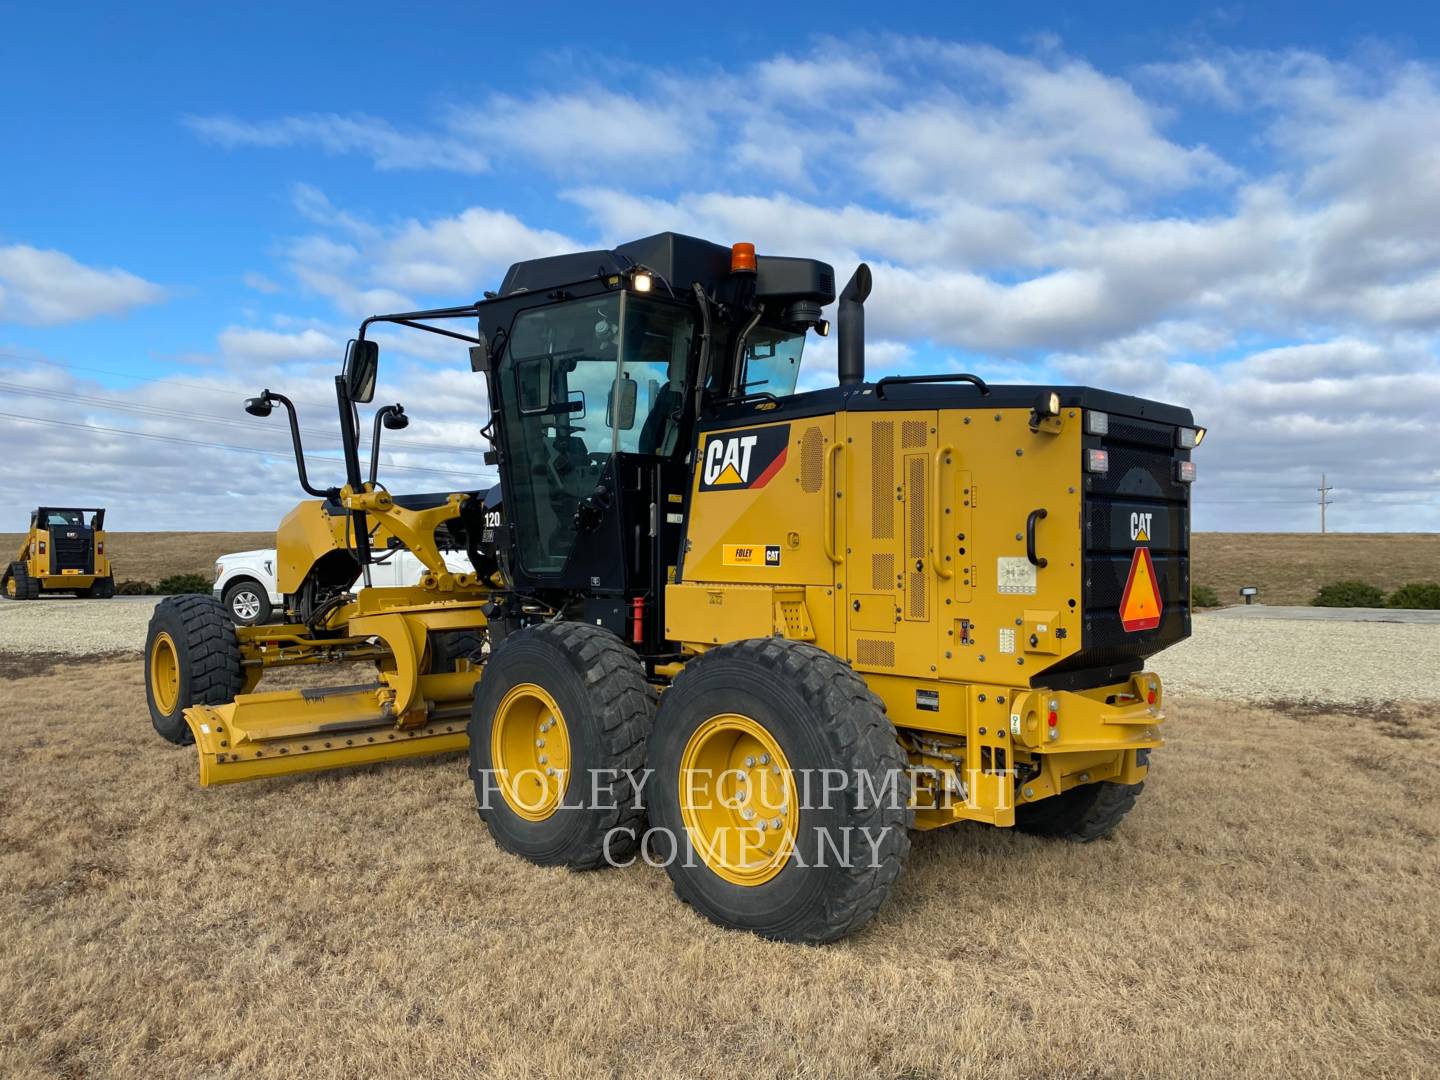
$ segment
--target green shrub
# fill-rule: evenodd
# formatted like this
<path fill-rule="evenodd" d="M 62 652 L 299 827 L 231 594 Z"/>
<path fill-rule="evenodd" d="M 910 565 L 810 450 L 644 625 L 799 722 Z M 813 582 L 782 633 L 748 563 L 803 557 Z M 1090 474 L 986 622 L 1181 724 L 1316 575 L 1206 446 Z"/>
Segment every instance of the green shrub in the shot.
<path fill-rule="evenodd" d="M 1385 605 L 1385 596 L 1382 590 L 1365 582 L 1355 581 L 1342 581 L 1322 585 L 1311 606 L 1332 607 L 1380 607 Z"/>
<path fill-rule="evenodd" d="M 209 594 L 212 590 L 211 580 L 200 574 L 188 573 L 168 576 L 160 581 L 155 587 L 155 592 L 164 595 L 191 594 L 198 593 Z"/>
<path fill-rule="evenodd" d="M 1440 583 L 1431 582 L 1409 583 L 1401 587 L 1391 594 L 1388 603 L 1390 607 L 1414 609 L 1440 609 Z"/>
<path fill-rule="evenodd" d="M 150 595 L 155 591 L 151 583 L 137 580 L 125 580 L 117 584 L 116 591 L 118 595 Z"/>
<path fill-rule="evenodd" d="M 1192 607 L 1203 608 L 1211 608 L 1220 606 L 1219 596 L 1213 587 L 1206 585 L 1193 585 L 1191 593 Z"/>

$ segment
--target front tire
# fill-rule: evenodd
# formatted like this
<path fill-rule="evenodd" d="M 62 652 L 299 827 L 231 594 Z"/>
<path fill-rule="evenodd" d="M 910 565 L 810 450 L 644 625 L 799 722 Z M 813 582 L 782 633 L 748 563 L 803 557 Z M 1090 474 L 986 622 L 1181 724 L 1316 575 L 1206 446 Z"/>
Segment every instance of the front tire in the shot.
<path fill-rule="evenodd" d="M 536 864 L 588 869 L 627 858 L 637 850 L 643 817 L 638 782 L 644 765 L 645 741 L 652 725 L 653 705 L 638 659 L 613 633 L 587 624 L 558 622 L 528 628 L 507 636 L 488 659 L 476 693 L 469 730 L 471 772 L 481 816 L 499 846 Z"/>
<path fill-rule="evenodd" d="M 851 668 L 830 654 L 809 644 L 781 639 L 755 639 L 714 648 L 688 664 L 664 696 L 649 748 L 651 837 L 671 845 L 666 866 L 678 896 L 716 923 L 786 942 L 825 943 L 857 931 L 873 918 L 899 875 L 909 850 L 910 806 L 907 761 L 881 702 Z"/>
<path fill-rule="evenodd" d="M 272 605 L 266 590 L 258 583 L 249 579 L 241 579 L 226 587 L 222 601 L 231 619 L 236 625 L 247 626 L 262 624 L 268 622 L 272 613 Z"/>
<path fill-rule="evenodd" d="M 180 595 L 166 598 L 158 604 L 150 620 L 146 643 L 146 698 L 155 730 L 168 741 L 181 745 L 193 743 L 193 736 L 184 717 L 184 710 L 193 705 L 219 705 L 229 702 L 242 691 L 244 680 L 242 657 L 234 627 L 222 605 L 209 595 Z"/>
<path fill-rule="evenodd" d="M 1126 785 L 1107 781 L 1084 785 L 1034 803 L 1016 807 L 1015 829 L 1029 834 L 1075 842 L 1087 843 L 1110 836 L 1132 808 L 1143 790 L 1144 784 Z"/>

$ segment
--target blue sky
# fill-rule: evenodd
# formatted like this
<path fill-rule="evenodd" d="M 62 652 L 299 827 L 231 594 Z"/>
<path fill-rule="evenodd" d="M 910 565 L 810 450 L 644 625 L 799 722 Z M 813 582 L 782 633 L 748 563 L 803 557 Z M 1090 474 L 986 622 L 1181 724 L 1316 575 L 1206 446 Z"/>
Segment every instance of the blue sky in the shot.
<path fill-rule="evenodd" d="M 263 450 L 284 446 L 279 431 L 246 421 L 234 401 L 261 381 L 324 405 L 327 378 L 357 317 L 392 304 L 465 302 L 496 283 L 509 260 L 673 229 L 833 260 L 842 276 L 861 257 L 876 266 L 872 356 L 876 370 L 972 369 L 996 380 L 1089 382 L 1189 403 L 1215 433 L 1202 455 L 1195 521 L 1204 529 L 1310 529 L 1320 472 L 1337 488 L 1331 524 L 1353 529 L 1440 529 L 1440 457 L 1431 441 L 1440 395 L 1440 16 L 1419 6 L 1287 4 L 1178 7 L 1135 3 L 1074 10 L 1062 5 L 728 5 L 714 17 L 636 6 L 428 7 L 421 16 L 388 5 L 76 8 L 0 5 L 0 139 L 0 413 L 0 477 L 19 508 L 65 490 L 112 506 L 115 527 L 193 527 L 183 499 L 204 499 L 233 528 L 268 528 L 297 494 L 284 456 L 221 451 L 197 441 Z M 386 376 L 417 419 L 387 459 L 413 487 L 436 488 L 475 471 L 484 403 L 460 356 L 389 348 Z M 309 411 L 315 457 L 334 455 L 329 413 Z M 42 457 L 72 463 L 74 474 L 41 483 Z M 830 375 L 823 348 L 809 366 L 817 385 Z"/>

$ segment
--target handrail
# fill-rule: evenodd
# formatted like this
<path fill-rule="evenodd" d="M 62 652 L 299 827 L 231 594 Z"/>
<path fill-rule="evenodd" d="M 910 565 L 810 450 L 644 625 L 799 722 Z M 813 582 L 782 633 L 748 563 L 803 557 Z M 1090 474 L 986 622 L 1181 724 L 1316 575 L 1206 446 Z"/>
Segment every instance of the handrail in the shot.
<path fill-rule="evenodd" d="M 876 398 L 885 399 L 884 387 L 888 385 L 927 383 L 967 382 L 980 388 L 982 396 L 987 396 L 992 392 L 987 384 L 978 376 L 967 373 L 943 373 L 939 374 L 900 376 L 887 376 L 879 380 L 875 385 Z"/>

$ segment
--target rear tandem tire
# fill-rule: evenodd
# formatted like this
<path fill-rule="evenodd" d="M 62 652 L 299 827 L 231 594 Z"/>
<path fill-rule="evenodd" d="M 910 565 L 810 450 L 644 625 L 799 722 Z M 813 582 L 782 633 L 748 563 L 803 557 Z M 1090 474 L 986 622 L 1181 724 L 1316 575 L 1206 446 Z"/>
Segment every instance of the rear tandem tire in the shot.
<path fill-rule="evenodd" d="M 468 660 L 477 667 L 481 662 L 481 653 L 484 643 L 484 635 L 475 631 L 457 631 L 435 634 L 430 637 L 431 662 L 429 670 L 433 673 L 451 673 L 457 671 L 457 661 Z"/>
<path fill-rule="evenodd" d="M 107 599 L 115 597 L 115 585 L 113 577 L 98 578 L 88 589 L 80 595 L 90 598 L 99 599 Z"/>
<path fill-rule="evenodd" d="M 563 865 L 580 871 L 631 858 L 644 828 L 640 789 L 646 742 L 653 720 L 654 701 L 636 655 L 610 631 L 580 623 L 557 622 L 530 627 L 507 636 L 488 659 L 476 693 L 469 729 L 471 774 L 481 816 L 498 845 L 539 865 Z"/>
<path fill-rule="evenodd" d="M 40 580 L 30 577 L 25 562 L 13 562 L 4 578 L 4 592 L 8 598 L 16 600 L 31 600 L 39 598 L 41 590 Z"/>
<path fill-rule="evenodd" d="M 193 743 L 193 735 L 184 719 L 184 710 L 193 705 L 219 705 L 229 702 L 242 691 L 244 680 L 241 652 L 233 625 L 221 603 L 208 595 L 169 596 L 158 604 L 149 623 L 145 651 L 146 699 L 156 732 L 178 746 Z"/>
<path fill-rule="evenodd" d="M 716 923 L 776 940 L 813 944 L 831 942 L 859 930 L 872 920 L 901 872 L 910 848 L 909 765 L 882 703 L 848 664 L 811 644 L 781 639 L 752 639 L 714 648 L 689 663 L 664 695 L 649 749 L 650 777 L 647 804 L 653 836 L 672 846 L 664 861 L 678 897 Z M 772 814 L 771 829 L 740 844 L 745 831 Z M 838 771 L 843 777 L 837 791 L 828 778 Z"/>
<path fill-rule="evenodd" d="M 1133 807 L 1145 784 L 1125 785 L 1107 781 L 1076 787 L 1059 795 L 1017 807 L 1015 827 L 1019 831 L 1034 835 L 1085 843 L 1108 837 Z"/>

